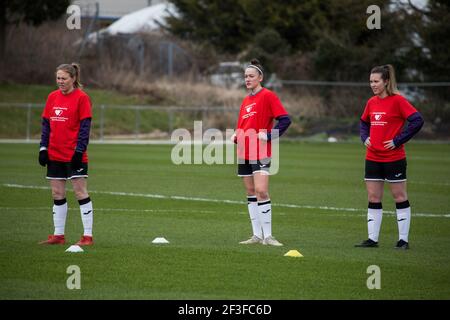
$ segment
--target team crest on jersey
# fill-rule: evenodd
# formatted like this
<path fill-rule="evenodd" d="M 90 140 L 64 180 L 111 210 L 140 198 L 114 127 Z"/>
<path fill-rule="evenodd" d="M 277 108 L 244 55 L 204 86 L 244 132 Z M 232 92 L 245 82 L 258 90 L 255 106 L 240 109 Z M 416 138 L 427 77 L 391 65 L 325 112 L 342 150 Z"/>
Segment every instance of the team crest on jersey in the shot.
<path fill-rule="evenodd" d="M 371 122 L 371 125 L 378 126 L 383 126 L 387 124 L 387 120 L 386 122 L 387 117 L 385 115 L 387 114 L 384 112 L 373 112 L 373 118 Z"/>
<path fill-rule="evenodd" d="M 244 108 L 248 114 L 249 113 L 250 113 L 255 105 L 256 105 L 256 103 L 252 103 L 250 104 L 245 106 Z"/>
<path fill-rule="evenodd" d="M 58 106 L 54 106 L 53 109 L 54 115 L 50 117 L 50 120 L 53 121 L 57 121 L 64 122 L 68 120 L 67 116 L 68 114 L 68 112 L 65 112 L 69 109 L 66 107 Z M 64 116 L 65 114 L 66 116 Z"/>
<path fill-rule="evenodd" d="M 257 104 L 256 103 L 252 103 L 252 104 L 247 105 L 243 107 L 247 113 L 242 116 L 243 120 L 244 119 L 248 118 L 256 114 L 256 111 L 252 111 L 253 107 Z"/>

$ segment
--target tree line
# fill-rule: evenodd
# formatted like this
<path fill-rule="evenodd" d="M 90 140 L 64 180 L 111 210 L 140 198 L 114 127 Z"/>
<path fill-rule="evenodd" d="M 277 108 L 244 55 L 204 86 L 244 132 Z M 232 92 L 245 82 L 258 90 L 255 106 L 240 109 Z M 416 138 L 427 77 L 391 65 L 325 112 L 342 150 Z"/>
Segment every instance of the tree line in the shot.
<path fill-rule="evenodd" d="M 412 81 L 448 81 L 450 72 L 450 2 L 446 0 L 429 0 L 425 6 L 419 7 L 410 0 L 380 0 L 376 2 L 380 9 L 381 28 L 369 30 L 366 23 L 370 15 L 366 12 L 368 7 L 374 4 L 373 0 L 285 0 L 281 1 L 265 0 L 210 0 L 206 1 L 180 0 L 170 0 L 178 9 L 178 14 L 167 19 L 167 30 L 178 37 L 212 49 L 221 54 L 247 60 L 257 56 L 270 71 L 281 73 L 284 79 L 312 78 L 318 80 L 366 81 L 368 71 L 372 66 L 389 63 L 396 66 L 397 72 L 402 79 Z M 299 62 L 305 66 L 297 72 Z"/>

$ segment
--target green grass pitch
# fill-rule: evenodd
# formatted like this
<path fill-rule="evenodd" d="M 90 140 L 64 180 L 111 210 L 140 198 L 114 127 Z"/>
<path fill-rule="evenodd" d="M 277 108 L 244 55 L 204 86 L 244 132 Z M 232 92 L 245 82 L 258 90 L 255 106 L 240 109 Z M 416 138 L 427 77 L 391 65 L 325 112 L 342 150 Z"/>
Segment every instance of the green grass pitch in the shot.
<path fill-rule="evenodd" d="M 51 193 L 44 178 L 45 170 L 37 164 L 37 144 L 0 144 L 0 299 L 287 299 L 450 299 L 450 144 L 411 143 L 407 146 L 408 164 L 408 190 L 412 213 L 409 251 L 398 251 L 393 248 L 398 235 L 394 203 L 386 186 L 383 206 L 385 211 L 380 238 L 380 247 L 375 249 L 353 248 L 354 244 L 366 238 L 366 194 L 363 180 L 364 148 L 361 144 L 287 142 L 282 144 L 280 172 L 271 178 L 270 193 L 273 204 L 273 234 L 285 247 L 245 246 L 237 244 L 252 234 L 245 201 L 245 192 L 234 165 L 173 165 L 170 158 L 172 146 L 152 145 L 90 145 L 89 191 L 94 205 L 94 246 L 86 248 L 84 253 L 66 253 L 65 249 L 80 238 L 82 230 L 79 208 L 71 190 L 67 194 L 69 209 L 66 227 L 67 246 L 40 246 L 36 243 L 53 232 Z M 65 284 L 70 275 L 65 271 L 72 265 L 78 265 L 81 271 L 81 290 L 69 290 Z M 368 290 L 366 283 L 368 278 L 367 267 L 378 265 L 381 272 L 381 289 Z M 164 237 L 171 242 L 166 245 L 155 245 L 150 242 L 156 237 Z M 304 258 L 284 257 L 287 250 L 299 250 Z"/>

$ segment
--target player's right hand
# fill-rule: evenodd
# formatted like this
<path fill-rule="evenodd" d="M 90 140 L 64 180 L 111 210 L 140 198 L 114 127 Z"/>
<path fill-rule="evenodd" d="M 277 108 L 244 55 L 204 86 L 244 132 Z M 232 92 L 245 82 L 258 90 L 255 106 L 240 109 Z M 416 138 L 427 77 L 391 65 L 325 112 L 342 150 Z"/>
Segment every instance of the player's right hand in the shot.
<path fill-rule="evenodd" d="M 364 144 L 366 147 L 370 147 L 371 146 L 370 137 L 369 137 L 365 140 Z"/>
<path fill-rule="evenodd" d="M 48 164 L 48 150 L 46 149 L 39 151 L 39 156 L 38 161 L 39 159 L 39 164 L 44 167 Z"/>

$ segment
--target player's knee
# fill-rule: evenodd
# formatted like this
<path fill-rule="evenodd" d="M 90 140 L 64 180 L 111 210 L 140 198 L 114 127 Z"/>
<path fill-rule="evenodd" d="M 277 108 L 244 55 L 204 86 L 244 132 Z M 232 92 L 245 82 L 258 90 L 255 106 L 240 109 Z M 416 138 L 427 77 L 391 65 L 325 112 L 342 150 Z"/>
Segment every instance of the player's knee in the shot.
<path fill-rule="evenodd" d="M 403 202 L 407 200 L 408 200 L 406 193 L 394 193 L 393 196 L 395 202 L 398 203 Z"/>
<path fill-rule="evenodd" d="M 378 203 L 382 202 L 382 196 L 378 194 L 374 193 L 369 193 L 368 196 L 368 201 L 372 203 Z"/>
<path fill-rule="evenodd" d="M 249 196 L 253 196 L 257 193 L 255 193 L 255 188 L 246 188 L 247 195 Z"/>
<path fill-rule="evenodd" d="M 52 189 L 52 195 L 53 199 L 58 200 L 64 199 L 65 197 L 65 191 L 63 188 L 62 190 L 58 189 Z"/>
<path fill-rule="evenodd" d="M 269 195 L 267 191 L 268 190 L 256 188 L 255 190 L 256 196 L 258 200 L 267 200 L 269 197 Z"/>
<path fill-rule="evenodd" d="M 75 196 L 77 200 L 81 200 L 86 198 L 88 197 L 88 193 L 86 192 L 77 192 L 76 191 Z"/>
<path fill-rule="evenodd" d="M 88 196 L 87 190 L 86 190 L 82 188 L 78 189 L 74 189 L 75 197 L 79 200 L 87 198 Z"/>

